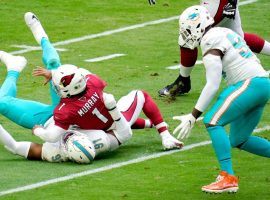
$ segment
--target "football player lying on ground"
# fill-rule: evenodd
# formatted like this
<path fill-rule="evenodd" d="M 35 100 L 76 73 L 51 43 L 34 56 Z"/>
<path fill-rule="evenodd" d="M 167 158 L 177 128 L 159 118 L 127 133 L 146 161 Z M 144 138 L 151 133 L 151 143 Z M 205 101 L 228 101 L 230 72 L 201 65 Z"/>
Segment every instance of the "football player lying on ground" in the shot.
<path fill-rule="evenodd" d="M 243 37 L 247 44 L 253 52 L 268 55 L 270 55 L 270 43 L 263 39 L 257 35 L 249 33 L 244 33 L 242 29 L 240 15 L 238 7 L 238 0 L 201 0 L 201 5 L 205 7 L 210 13 L 210 14 L 214 19 L 214 24 L 211 26 L 224 27 L 231 29 L 242 37 Z M 191 87 L 190 75 L 194 65 L 195 65 L 197 58 L 198 50 L 195 46 L 193 50 L 186 46 L 179 41 L 180 49 L 180 73 L 176 80 L 162 89 L 158 91 L 160 96 L 174 96 L 187 93 L 190 91 Z"/>
<path fill-rule="evenodd" d="M 104 101 L 105 105 L 110 107 L 112 106 L 116 108 L 111 112 L 114 117 L 118 118 L 115 122 L 115 128 L 109 132 L 105 132 L 101 130 L 83 130 L 79 129 L 75 130 L 69 130 L 62 136 L 60 140 L 54 143 L 45 142 L 44 144 L 33 143 L 28 141 L 17 142 L 0 124 L 0 142 L 4 145 L 6 149 L 13 153 L 24 157 L 30 160 L 44 160 L 50 162 L 62 162 L 70 160 L 79 163 L 91 163 L 95 157 L 106 152 L 112 151 L 116 149 L 121 145 L 115 135 L 116 134 L 121 136 L 122 132 L 125 136 L 126 132 L 131 133 L 130 127 L 140 112 L 134 113 L 130 122 L 127 124 L 122 115 L 118 110 L 114 97 L 111 95 Z M 142 108 L 144 103 L 142 98 L 134 99 L 140 91 L 133 91 L 126 96 L 121 98 L 118 103 L 130 107 L 132 107 L 132 103 L 137 102 L 137 106 L 133 106 L 139 112 Z M 131 111 L 124 114 L 132 115 Z M 130 138 L 125 138 L 125 143 L 128 139 Z"/>
<path fill-rule="evenodd" d="M 241 36 L 229 29 L 220 27 L 216 27 L 212 28 L 214 21 L 205 7 L 199 6 L 194 6 L 185 10 L 180 17 L 180 34 L 179 41 L 187 47 L 194 49 L 200 45 L 203 57 L 203 61 L 206 71 L 206 79 L 207 81 L 193 110 L 189 115 L 174 117 L 174 119 L 181 120 L 181 124 L 174 130 L 174 134 L 179 132 L 178 138 L 182 139 L 188 136 L 195 123 L 197 118 L 204 112 L 219 89 L 222 77 L 224 77 L 228 85 L 219 96 L 216 101 L 204 117 L 204 122 L 207 130 L 211 138 L 214 149 L 221 168 L 221 172 L 214 183 L 202 187 L 203 191 L 214 193 L 228 192 L 236 192 L 238 189 L 238 179 L 234 174 L 231 157 L 231 147 L 235 147 L 248 152 L 265 157 L 270 158 L 270 141 L 257 136 L 252 136 L 253 131 L 259 122 L 264 108 L 270 97 L 270 82 L 268 73 L 264 70 L 255 54 L 248 47 Z M 228 137 L 224 126 L 230 125 L 230 133 Z"/>
<path fill-rule="evenodd" d="M 29 12 L 25 14 L 25 20 L 36 40 L 42 47 L 43 51 L 47 51 L 43 55 L 44 63 L 50 64 L 48 70 L 44 69 L 45 73 L 40 73 L 50 80 L 50 73 L 52 76 L 52 83 L 58 94 L 61 98 L 60 103 L 54 108 L 54 123 L 50 124 L 47 128 L 40 126 L 35 126 L 33 129 L 33 134 L 48 142 L 57 142 L 71 125 L 75 125 L 82 129 L 91 129 L 107 131 L 113 130 L 115 126 L 114 121 L 119 119 L 113 115 L 115 107 L 107 107 L 103 104 L 110 95 L 102 92 L 106 85 L 106 83 L 97 76 L 89 73 L 87 70 L 84 70 L 73 65 L 60 65 L 60 60 L 56 51 L 50 43 L 47 35 L 37 17 L 32 13 Z M 124 117 L 122 119 L 133 125 L 137 118 L 136 116 L 142 109 L 144 113 L 151 121 L 161 136 L 164 149 L 182 148 L 182 143 L 171 136 L 160 112 L 157 106 L 150 96 L 145 91 L 136 91 L 133 96 L 134 101 L 131 107 L 127 107 L 127 103 L 122 106 L 124 107 L 119 108 Z M 127 138 L 131 137 L 131 131 L 124 131 L 121 135 L 118 130 L 116 136 L 120 143 L 124 143 Z M 142 107 L 140 109 L 136 108 L 139 100 L 140 98 L 143 103 Z"/>
<path fill-rule="evenodd" d="M 14 122 L 26 128 L 32 129 L 37 124 L 47 125 L 48 128 L 54 125 L 54 121 L 49 119 L 53 116 L 54 109 L 59 102 L 59 98 L 53 89 L 50 82 L 50 92 L 52 101 L 51 105 L 44 104 L 37 102 L 15 98 L 16 94 L 16 83 L 20 73 L 26 64 L 25 58 L 18 56 L 13 56 L 2 51 L 0 54 L 0 60 L 6 64 L 8 72 L 0 91 L 0 113 Z M 137 96 L 144 105 L 138 104 L 126 112 L 126 116 L 129 117 L 129 124 L 133 123 L 131 128 L 138 128 L 151 127 L 152 122 L 139 118 L 137 119 L 134 114 L 139 114 L 142 108 L 145 112 L 149 112 L 150 117 L 158 117 L 154 120 L 160 121 L 161 126 L 156 126 L 157 129 L 162 132 L 160 135 L 164 149 L 181 148 L 183 144 L 170 135 L 159 111 L 156 105 L 151 98 L 146 92 L 139 91 Z M 43 62 L 48 69 L 53 69 L 60 66 L 60 60 L 57 53 L 47 38 L 44 37 L 41 44 L 43 51 Z M 31 13 L 27 13 L 25 16 L 27 23 L 32 29 L 38 29 L 38 33 L 42 32 L 41 35 L 46 35 L 46 34 L 38 20 Z M 34 30 L 33 34 L 39 42 L 42 39 L 37 37 Z M 30 19 L 37 20 L 31 23 L 26 19 Z M 99 78 L 92 74 L 93 79 L 99 80 L 97 79 Z M 123 111 L 127 111 L 128 107 L 123 107 Z M 157 112 L 152 115 L 152 109 Z M 137 101 L 134 94 L 132 99 Z M 80 72 L 85 73 L 85 70 L 79 70 Z M 25 149 L 29 148 L 29 146 L 25 145 Z M 74 70 L 77 67 L 72 66 Z M 98 114 L 97 112 L 92 114 Z M 105 111 L 105 106 L 103 106 Z M 123 105 L 127 106 L 127 104 Z M 111 129 L 113 129 L 112 125 Z"/>

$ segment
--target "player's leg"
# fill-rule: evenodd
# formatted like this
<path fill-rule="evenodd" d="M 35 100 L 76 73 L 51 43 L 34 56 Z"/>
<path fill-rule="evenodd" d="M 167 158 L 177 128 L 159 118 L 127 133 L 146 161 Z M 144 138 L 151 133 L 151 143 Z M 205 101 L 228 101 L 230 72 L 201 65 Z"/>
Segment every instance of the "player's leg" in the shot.
<path fill-rule="evenodd" d="M 43 52 L 42 57 L 43 62 L 47 69 L 52 70 L 56 69 L 61 65 L 60 58 L 56 50 L 50 42 L 46 33 L 36 15 L 30 12 L 26 12 L 28 13 L 25 13 L 25 21 L 27 25 L 31 31 L 36 40 L 39 45 L 40 43 Z M 50 84 L 50 91 L 52 102 L 53 105 L 57 105 L 59 103 L 60 99 L 53 88 L 51 81 Z"/>
<path fill-rule="evenodd" d="M 269 88 L 270 84 L 269 80 L 266 78 L 252 78 L 254 79 L 249 79 L 228 87 L 227 89 L 223 91 L 216 102 L 205 116 L 204 123 L 206 124 L 207 130 L 211 138 L 213 147 L 219 162 L 221 170 L 225 172 L 224 176 L 225 178 L 219 181 L 209 185 L 203 187 L 202 190 L 209 192 L 212 190 L 216 191 L 216 189 L 222 192 L 227 191 L 226 187 L 232 183 L 232 190 L 236 192 L 238 188 L 237 179 L 232 175 L 234 175 L 231 158 L 230 147 L 231 147 L 229 138 L 226 133 L 224 126 L 235 121 L 235 122 L 241 117 L 249 113 L 254 109 L 263 105 L 268 101 L 270 94 Z M 230 180 L 234 180 L 231 183 Z"/>
<path fill-rule="evenodd" d="M 244 33 L 244 38 L 247 44 L 253 52 L 262 54 L 270 56 L 270 43 L 259 36 L 255 34 L 249 33 Z"/>
<path fill-rule="evenodd" d="M 25 57 L 17 56 L 13 56 L 5 52 L 1 51 L 0 56 L 1 61 L 7 66 L 7 72 L 8 70 L 7 76 L 4 82 L 1 87 L 0 92 L 0 113 L 11 120 L 17 124 L 22 126 L 26 128 L 31 128 L 37 124 L 44 124 L 48 118 L 52 116 L 53 112 L 53 107 L 43 104 L 37 102 L 24 100 L 15 98 L 16 94 L 17 87 L 16 86 L 17 80 L 21 71 L 25 67 L 26 63 Z"/>
<path fill-rule="evenodd" d="M 176 80 L 162 89 L 158 91 L 160 97 L 161 96 L 175 96 L 179 94 L 183 94 L 189 92 L 191 88 L 190 77 L 191 72 L 197 60 L 198 53 L 198 49 L 196 48 L 193 50 L 181 47 L 180 50 L 180 57 L 181 63 L 180 68 L 180 72 Z"/>
<path fill-rule="evenodd" d="M 0 98 L 6 96 L 10 96 L 15 97 L 17 93 L 17 88 L 16 84 L 20 73 L 26 65 L 27 64 L 27 60 L 24 57 L 20 56 L 13 56 L 10 54 L 3 51 L 0 51 L 0 61 L 6 65 L 7 69 L 7 75 L 5 80 L 1 87 L 0 92 Z"/>
<path fill-rule="evenodd" d="M 121 111 L 124 116 L 131 125 L 134 124 L 134 123 L 139 116 L 141 111 L 143 110 L 144 114 L 150 119 L 161 136 L 163 147 L 167 150 L 175 148 L 181 148 L 183 145 L 183 143 L 177 140 L 172 136 L 170 134 L 167 127 L 167 123 L 165 123 L 159 109 L 158 108 L 156 104 L 147 92 L 136 90 L 138 91 L 134 91 L 130 92 L 127 96 L 121 98 L 118 103 L 120 111 Z"/>
<path fill-rule="evenodd" d="M 232 146 L 232 147 L 236 147 L 242 150 L 258 155 L 266 157 L 270 157 L 270 142 L 267 140 L 263 138 L 257 136 L 253 136 L 251 135 L 253 131 L 256 127 L 260 120 L 261 116 L 262 115 L 264 106 L 260 106 L 251 111 L 252 112 L 247 113 L 231 123 L 230 132 L 230 142 Z"/>
<path fill-rule="evenodd" d="M 154 126 L 154 125 L 150 119 L 147 119 L 139 118 L 132 124 L 131 128 L 134 129 L 138 129 L 153 128 Z"/>
<path fill-rule="evenodd" d="M 231 29 L 237 33 L 242 37 L 243 37 L 247 44 L 253 52 L 258 53 L 264 54 L 266 55 L 270 55 L 270 43 L 264 39 L 257 35 L 252 33 L 244 33 L 242 29 L 241 22 L 240 14 L 238 9 L 237 8 L 235 19 L 230 19 L 224 20 L 224 23 L 221 23 L 220 26 L 226 27 Z"/>

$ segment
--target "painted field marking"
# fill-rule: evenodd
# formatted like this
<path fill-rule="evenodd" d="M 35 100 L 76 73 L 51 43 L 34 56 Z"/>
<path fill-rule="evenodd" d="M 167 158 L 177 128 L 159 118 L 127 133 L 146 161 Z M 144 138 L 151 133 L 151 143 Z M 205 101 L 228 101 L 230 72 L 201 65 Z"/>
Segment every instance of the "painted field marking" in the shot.
<path fill-rule="evenodd" d="M 4 196 L 6 195 L 24 191 L 33 189 L 52 184 L 67 181 L 72 179 L 89 175 L 114 169 L 129 165 L 138 163 L 157 158 L 173 154 L 178 152 L 187 151 L 191 149 L 211 144 L 211 141 L 205 141 L 201 142 L 185 146 L 182 149 L 178 150 L 174 150 L 157 153 L 152 154 L 147 156 L 144 156 L 130 160 L 113 164 L 106 166 L 94 169 L 88 170 L 78 173 L 71 174 L 66 176 L 56 178 L 47 180 L 32 184 L 14 188 L 12 189 L 5 190 L 0 192 L 0 196 Z M 261 128 L 258 128 L 254 130 L 255 134 L 263 131 L 270 130 L 270 126 L 268 125 Z"/>
<path fill-rule="evenodd" d="M 144 156 L 130 160 L 113 164 L 98 168 L 84 171 L 79 173 L 76 173 L 61 177 L 47 180 L 32 184 L 19 187 L 7 190 L 2 191 L 0 192 L 0 196 L 2 196 L 19 192 L 33 189 L 48 185 L 65 181 L 80 177 L 89 175 L 114 169 L 129 165 L 138 163 L 160 157 L 173 154 L 178 152 L 185 151 L 198 147 L 210 144 L 212 142 L 210 141 L 206 141 L 197 143 L 194 144 L 188 145 L 179 150 L 163 151 L 165 152 L 156 153 L 146 156 Z"/>
<path fill-rule="evenodd" d="M 121 57 L 127 55 L 125 54 L 113 54 L 105 56 L 89 59 L 84 60 L 87 62 L 92 62 L 90 63 L 94 62 L 98 62 L 111 59 L 118 57 Z"/>
<path fill-rule="evenodd" d="M 166 69 L 174 70 L 179 69 L 180 69 L 180 64 L 172 66 L 170 66 L 166 67 Z M 203 64 L 203 61 L 199 60 L 197 61 L 196 61 L 195 65 L 198 65 Z"/>
<path fill-rule="evenodd" d="M 179 16 L 177 15 L 178 16 L 174 16 L 167 18 L 165 18 L 161 19 L 133 25 L 121 28 L 110 30 L 99 33 L 86 35 L 81 37 L 71 39 L 57 42 L 52 44 L 54 47 L 64 45 L 66 45 L 87 40 L 93 39 L 118 33 L 122 32 L 136 29 L 141 28 L 148 26 L 153 25 L 164 23 L 166 23 L 174 20 L 178 20 Z M 10 52 L 12 54 L 20 54 L 32 51 L 39 50 L 32 47 L 26 47 L 26 48 L 21 50 Z M 239 4 L 239 6 L 245 5 L 257 2 L 259 0 L 248 0 L 246 1 L 241 1 Z"/>

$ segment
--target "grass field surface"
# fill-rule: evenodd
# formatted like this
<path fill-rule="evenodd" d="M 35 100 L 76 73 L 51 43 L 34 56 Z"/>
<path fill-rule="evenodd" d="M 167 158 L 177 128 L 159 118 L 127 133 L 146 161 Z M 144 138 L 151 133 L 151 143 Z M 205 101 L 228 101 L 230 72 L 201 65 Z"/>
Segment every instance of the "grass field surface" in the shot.
<path fill-rule="evenodd" d="M 60 52 L 62 63 L 70 63 L 83 67 L 100 76 L 108 83 L 106 91 L 114 94 L 117 99 L 126 94 L 133 89 L 142 89 L 149 92 L 158 105 L 171 132 L 179 123 L 172 120 L 172 116 L 185 114 L 191 111 L 199 96 L 205 82 L 203 65 L 196 65 L 192 75 L 192 89 L 189 94 L 172 99 L 158 97 L 157 91 L 174 80 L 178 74 L 178 70 L 170 70 L 165 67 L 179 64 L 178 27 L 177 17 L 186 7 L 199 3 L 195 0 L 159 0 L 157 5 L 149 6 L 146 0 L 120 0 L 108 1 L 87 0 L 66 1 L 0 0 L 0 49 L 25 56 L 28 61 L 28 65 L 21 75 L 18 85 L 18 97 L 49 103 L 48 86 L 42 86 L 44 80 L 37 78 L 33 78 L 31 73 L 35 66 L 42 66 L 41 53 L 31 33 L 25 25 L 23 17 L 25 12 L 32 11 L 39 17 L 51 41 Z M 80 165 L 73 163 L 51 163 L 35 161 L 28 161 L 21 157 L 12 155 L 0 145 L 0 199 L 110 199 L 223 199 L 256 199 L 265 200 L 270 199 L 270 159 L 255 156 L 233 148 L 232 155 L 235 173 L 240 177 L 240 191 L 236 194 L 209 195 L 201 192 L 201 186 L 213 182 L 220 170 L 211 145 L 204 145 L 181 151 L 176 151 L 163 155 L 161 140 L 154 129 L 134 131 L 133 138 L 119 149 L 96 159 L 92 165 Z M 270 41 L 269 11 L 270 5 L 269 0 L 247 1 L 249 4 L 240 7 L 241 16 L 243 29 L 247 32 L 254 32 Z M 42 142 L 32 135 L 30 130 L 23 129 L 0 115 L 0 123 L 18 140 Z M 184 141 L 186 146 L 210 140 L 201 120 L 195 126 L 190 137 Z M 270 124 L 270 109 L 268 103 L 258 127 L 256 134 L 270 139 L 269 131 L 266 127 Z M 32 189 L 22 187 L 33 184 L 39 184 L 62 177 L 68 177 L 91 170 L 97 170 L 98 172 L 61 182 L 57 182 Z M 97 62 L 86 62 L 85 60 L 106 56 L 115 54 L 123 54 L 123 56 Z M 270 57 L 258 55 L 266 69 L 270 71 Z M 5 79 L 6 69 L 1 63 L 0 72 L 0 84 Z M 127 163 L 138 158 L 139 162 Z M 23 191 L 17 192 L 18 187 Z M 99 170 L 108 167 L 108 170 Z"/>

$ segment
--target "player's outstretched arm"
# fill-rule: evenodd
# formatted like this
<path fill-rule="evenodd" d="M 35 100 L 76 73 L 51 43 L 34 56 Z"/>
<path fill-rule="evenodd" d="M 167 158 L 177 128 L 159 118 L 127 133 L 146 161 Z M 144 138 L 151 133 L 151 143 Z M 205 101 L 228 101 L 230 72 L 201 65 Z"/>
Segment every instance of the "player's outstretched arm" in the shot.
<path fill-rule="evenodd" d="M 4 129 L 0 124 L 0 141 L 4 146 L 7 150 L 16 155 L 19 155 L 23 157 L 28 158 L 29 153 L 32 143 L 26 141 L 18 142 Z M 40 157 L 41 159 L 41 156 Z"/>
<path fill-rule="evenodd" d="M 173 134 L 178 134 L 177 138 L 183 139 L 188 137 L 195 123 L 197 118 L 204 112 L 217 92 L 218 91 L 222 76 L 222 68 L 221 55 L 219 51 L 217 50 L 210 50 L 207 55 L 203 56 L 203 60 L 206 70 L 206 76 L 207 82 L 203 89 L 197 102 L 192 112 L 186 115 L 182 116 L 174 116 L 173 119 L 175 120 L 179 120 L 181 121 L 180 125 L 177 126 L 173 132 Z"/>
<path fill-rule="evenodd" d="M 51 71 L 46 69 L 42 67 L 39 67 L 39 66 L 35 68 L 32 73 L 33 76 L 41 76 L 45 78 L 45 80 L 44 85 L 45 85 L 52 79 L 52 75 Z"/>
<path fill-rule="evenodd" d="M 116 101 L 113 95 L 111 94 L 104 93 L 103 96 L 104 103 L 109 112 L 113 119 L 115 123 L 116 127 L 114 133 L 117 138 L 121 144 L 122 144 L 129 140 L 132 136 L 132 131 L 130 125 L 126 120 L 117 107 Z"/>
<path fill-rule="evenodd" d="M 43 126 L 38 126 L 36 125 L 32 130 L 33 134 L 37 136 L 43 140 L 43 141 L 48 142 L 55 142 L 59 141 L 61 137 L 66 131 L 66 130 L 58 126 L 54 125 L 48 126 L 47 128 L 41 127 Z"/>

